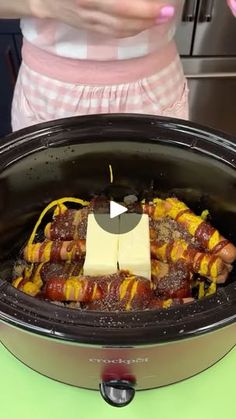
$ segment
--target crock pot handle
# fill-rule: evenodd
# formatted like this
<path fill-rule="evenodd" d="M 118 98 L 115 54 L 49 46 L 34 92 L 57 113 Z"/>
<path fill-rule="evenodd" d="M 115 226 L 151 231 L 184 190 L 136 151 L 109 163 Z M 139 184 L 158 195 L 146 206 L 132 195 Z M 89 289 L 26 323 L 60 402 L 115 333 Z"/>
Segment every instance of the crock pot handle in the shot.
<path fill-rule="evenodd" d="M 102 382 L 99 386 L 100 392 L 104 400 L 109 404 L 115 407 L 123 407 L 128 405 L 133 399 L 135 394 L 135 390 L 132 383 L 130 381 L 122 380 L 109 380 L 111 381 L 106 381 Z"/>

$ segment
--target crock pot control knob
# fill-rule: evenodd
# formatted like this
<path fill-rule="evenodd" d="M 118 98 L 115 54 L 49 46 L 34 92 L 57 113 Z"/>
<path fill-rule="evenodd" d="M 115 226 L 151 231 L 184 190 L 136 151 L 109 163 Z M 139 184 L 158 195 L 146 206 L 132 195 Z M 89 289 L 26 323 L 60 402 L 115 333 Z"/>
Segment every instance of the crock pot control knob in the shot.
<path fill-rule="evenodd" d="M 133 387 L 133 383 L 130 382 L 125 380 L 112 380 L 103 382 L 99 385 L 100 391 L 100 392 L 104 400 L 109 404 L 115 407 L 123 407 L 129 404 L 133 399 L 135 394 L 135 390 Z"/>

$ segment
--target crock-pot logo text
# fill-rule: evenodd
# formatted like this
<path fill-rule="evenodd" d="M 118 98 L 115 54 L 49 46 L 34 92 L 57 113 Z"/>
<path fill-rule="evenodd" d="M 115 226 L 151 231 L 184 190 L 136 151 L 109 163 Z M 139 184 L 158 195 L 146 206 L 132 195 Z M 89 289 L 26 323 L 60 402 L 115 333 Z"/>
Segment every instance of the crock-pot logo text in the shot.
<path fill-rule="evenodd" d="M 126 364 L 126 365 L 142 363 L 146 363 L 148 362 L 148 358 L 144 358 L 128 359 L 116 358 L 118 359 L 103 359 L 95 358 L 91 358 L 90 357 L 89 362 L 93 363 L 104 364 Z"/>

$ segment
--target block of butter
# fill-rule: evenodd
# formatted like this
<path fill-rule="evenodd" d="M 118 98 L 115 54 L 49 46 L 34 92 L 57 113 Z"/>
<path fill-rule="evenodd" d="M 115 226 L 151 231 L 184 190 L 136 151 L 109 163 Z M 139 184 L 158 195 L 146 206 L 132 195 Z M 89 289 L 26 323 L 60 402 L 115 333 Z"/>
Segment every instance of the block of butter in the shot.
<path fill-rule="evenodd" d="M 150 244 L 149 219 L 148 215 L 144 214 L 141 217 L 140 222 L 129 232 L 119 235 L 118 260 L 119 270 L 129 270 L 132 274 L 144 277 L 145 278 L 151 279 L 151 267 Z M 127 217 L 136 217 L 136 214 L 129 213 L 131 214 L 122 214 L 120 217 L 120 230 L 124 231 L 122 224 L 123 223 L 127 225 L 128 221 Z"/>
<path fill-rule="evenodd" d="M 88 219 L 86 241 L 86 255 L 83 270 L 84 275 L 93 276 L 104 275 L 108 275 L 116 273 L 118 269 L 117 259 L 118 257 L 118 234 L 113 234 L 106 231 L 98 224 L 93 214 L 89 214 Z M 111 223 L 110 214 L 99 214 L 100 220 L 102 219 L 102 224 L 105 225 Z M 118 217 L 112 221 L 113 225 L 117 223 L 116 231 L 118 231 L 119 219 Z"/>

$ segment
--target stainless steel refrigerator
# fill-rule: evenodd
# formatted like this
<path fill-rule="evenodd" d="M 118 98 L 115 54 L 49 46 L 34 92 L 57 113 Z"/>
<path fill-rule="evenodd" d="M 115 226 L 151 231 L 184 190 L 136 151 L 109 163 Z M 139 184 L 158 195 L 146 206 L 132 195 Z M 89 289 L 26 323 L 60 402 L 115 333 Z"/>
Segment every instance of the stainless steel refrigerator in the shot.
<path fill-rule="evenodd" d="M 190 93 L 190 119 L 228 132 L 236 136 L 236 121 L 235 117 L 236 105 L 236 19 L 232 14 L 227 5 L 226 0 L 186 0 L 184 6 L 181 23 L 177 32 L 176 38 L 180 54 L 181 54 L 185 73 L 189 81 Z"/>

